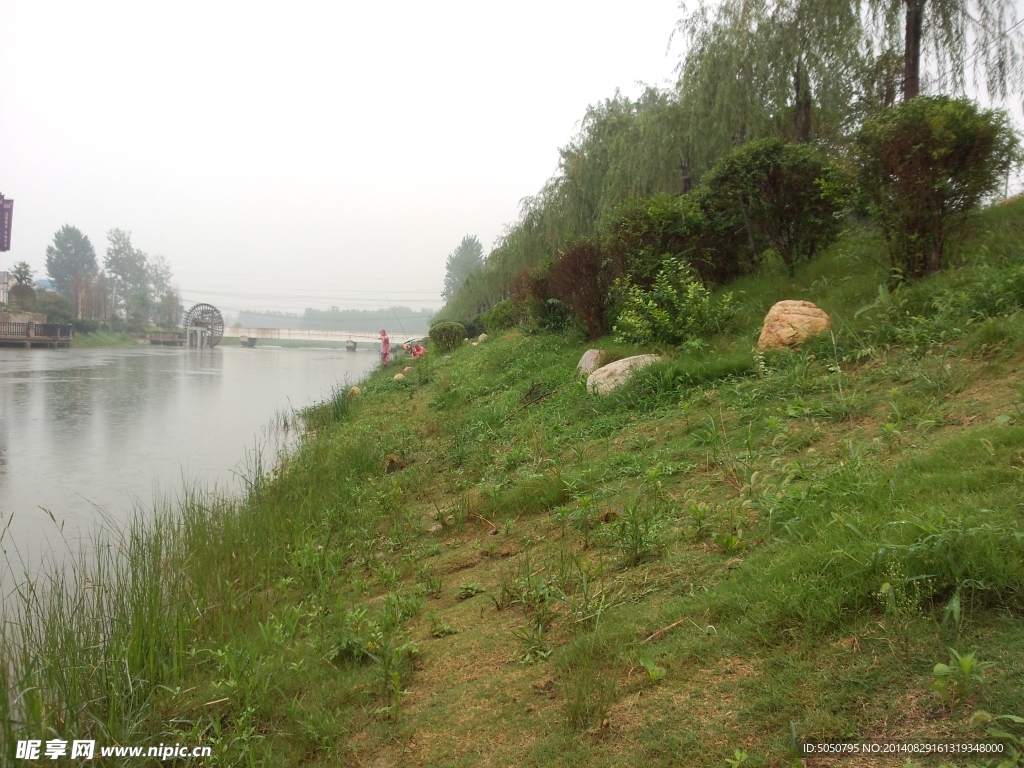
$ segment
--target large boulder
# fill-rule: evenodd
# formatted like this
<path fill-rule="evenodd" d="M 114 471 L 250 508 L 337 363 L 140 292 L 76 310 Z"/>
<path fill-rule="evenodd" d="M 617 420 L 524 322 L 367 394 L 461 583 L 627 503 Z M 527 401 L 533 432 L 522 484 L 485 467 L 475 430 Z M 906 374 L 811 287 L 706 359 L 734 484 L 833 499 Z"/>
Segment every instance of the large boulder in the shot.
<path fill-rule="evenodd" d="M 628 381 L 632 371 L 646 366 L 661 359 L 660 355 L 646 354 L 621 359 L 599 368 L 591 373 L 588 377 L 586 385 L 589 392 L 600 395 L 607 395 Z"/>
<path fill-rule="evenodd" d="M 805 301 L 787 300 L 776 303 L 767 314 L 758 344 L 758 351 L 774 350 L 798 345 L 811 336 L 830 328 L 830 316 L 812 303 Z"/>
<path fill-rule="evenodd" d="M 602 350 L 594 349 L 589 349 L 582 356 L 577 366 L 578 373 L 586 375 L 593 373 L 596 369 L 600 367 L 603 354 Z"/>

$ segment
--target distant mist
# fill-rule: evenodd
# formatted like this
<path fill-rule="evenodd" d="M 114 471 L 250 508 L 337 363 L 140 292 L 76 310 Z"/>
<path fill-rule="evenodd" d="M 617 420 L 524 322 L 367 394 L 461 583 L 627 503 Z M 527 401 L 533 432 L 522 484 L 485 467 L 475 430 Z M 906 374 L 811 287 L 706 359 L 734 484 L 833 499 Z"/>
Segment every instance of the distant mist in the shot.
<path fill-rule="evenodd" d="M 428 332 L 433 310 L 427 309 L 416 310 L 406 307 L 392 307 L 387 309 L 364 310 L 319 310 L 307 308 L 303 314 L 276 312 L 266 312 L 243 310 L 238 313 L 237 325 L 249 328 L 274 328 L 304 330 L 340 330 L 356 332 L 376 332 L 383 328 L 392 333 L 403 334 L 424 334 Z"/>

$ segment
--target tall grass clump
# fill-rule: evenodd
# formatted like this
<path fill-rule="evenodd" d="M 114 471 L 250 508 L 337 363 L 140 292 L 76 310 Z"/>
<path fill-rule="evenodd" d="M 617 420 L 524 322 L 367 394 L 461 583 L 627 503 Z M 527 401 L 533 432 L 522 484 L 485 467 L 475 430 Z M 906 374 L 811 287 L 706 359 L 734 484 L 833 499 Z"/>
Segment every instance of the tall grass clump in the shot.
<path fill-rule="evenodd" d="M 30 738 L 101 738 L 106 743 L 129 743 L 154 736 L 145 729 L 150 701 L 160 686 L 174 685 L 183 678 L 187 652 L 213 596 L 210 590 L 213 573 L 200 571 L 217 542 L 211 534 L 218 518 L 235 511 L 231 504 L 188 491 L 173 515 L 167 506 L 148 519 L 139 511 L 121 535 L 97 534 L 86 553 L 79 553 L 64 564 L 53 563 L 19 583 L 0 608 L 0 718 L 3 727 L 3 756 L 13 763 L 16 740 Z"/>

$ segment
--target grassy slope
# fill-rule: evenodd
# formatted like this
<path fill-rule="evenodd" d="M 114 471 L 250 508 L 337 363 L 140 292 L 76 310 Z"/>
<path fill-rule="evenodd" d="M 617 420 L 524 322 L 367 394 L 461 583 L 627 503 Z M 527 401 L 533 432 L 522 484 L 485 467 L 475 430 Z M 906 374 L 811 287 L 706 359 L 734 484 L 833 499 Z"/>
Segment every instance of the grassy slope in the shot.
<path fill-rule="evenodd" d="M 224 763 L 280 765 L 721 765 L 740 748 L 749 753 L 748 765 L 788 765 L 791 721 L 805 737 L 977 738 L 966 722 L 975 708 L 1024 715 L 1024 661 L 1021 481 L 1024 477 L 1024 350 L 1019 315 L 981 332 L 950 334 L 949 342 L 883 347 L 873 313 L 854 314 L 873 299 L 886 271 L 874 239 L 854 232 L 793 280 L 756 277 L 731 286 L 741 301 L 740 330 L 702 351 L 675 354 L 608 399 L 588 395 L 573 370 L 587 343 L 517 331 L 418 362 L 402 383 L 389 370 L 372 376 L 357 399 L 342 394 L 307 415 L 314 432 L 271 482 L 257 482 L 245 503 L 189 506 L 170 567 L 183 575 L 167 611 L 174 668 L 132 716 L 130 732 L 182 743 L 214 743 Z M 750 352 L 766 308 L 782 298 L 811 299 L 837 317 L 837 332 L 800 351 L 756 359 Z M 1020 260 L 1024 207 L 1020 202 L 988 211 L 977 223 L 966 253 L 988 261 Z M 996 664 L 966 700 L 944 709 L 929 691 L 934 663 L 948 660 L 949 645 Z M 907 312 L 958 276 L 944 273 L 905 294 Z M 943 610 L 959 585 L 965 616 L 942 627 Z M 638 351 L 607 342 L 600 345 L 620 356 Z M 891 602 L 878 594 L 885 582 L 895 585 Z"/>

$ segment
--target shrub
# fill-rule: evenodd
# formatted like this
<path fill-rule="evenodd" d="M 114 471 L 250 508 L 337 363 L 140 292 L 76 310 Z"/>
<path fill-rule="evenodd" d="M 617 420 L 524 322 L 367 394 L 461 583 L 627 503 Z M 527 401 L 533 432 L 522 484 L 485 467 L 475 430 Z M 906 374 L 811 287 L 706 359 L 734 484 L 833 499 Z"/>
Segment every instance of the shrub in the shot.
<path fill-rule="evenodd" d="M 528 313 L 522 305 L 511 299 L 506 299 L 496 304 L 481 316 L 481 320 L 487 333 L 492 334 L 515 326 L 524 322 L 528 319 Z"/>
<path fill-rule="evenodd" d="M 731 294 L 726 294 L 716 302 L 689 263 L 669 258 L 664 261 L 652 288 L 648 291 L 625 280 L 617 285 L 624 294 L 623 306 L 613 329 L 618 340 L 629 343 L 648 344 L 652 342 L 679 344 L 692 338 L 714 334 L 726 328 L 734 313 Z"/>
<path fill-rule="evenodd" d="M 842 169 L 818 150 L 807 144 L 788 144 L 776 139 L 766 139 L 745 144 L 720 161 L 702 180 L 704 214 L 718 238 L 730 237 L 738 246 L 745 238 L 753 258 L 770 247 L 781 257 L 791 275 L 799 262 L 812 259 L 816 253 L 836 239 L 841 229 L 841 218 L 849 192 L 849 184 Z"/>
<path fill-rule="evenodd" d="M 474 338 L 485 332 L 486 328 L 481 316 L 477 316 L 463 323 L 465 331 L 465 337 Z"/>
<path fill-rule="evenodd" d="M 100 323 L 96 321 L 82 319 L 80 320 L 74 320 L 72 324 L 76 334 L 89 334 L 96 333 L 100 327 Z"/>
<path fill-rule="evenodd" d="M 559 257 L 548 273 L 548 288 L 552 297 L 568 306 L 585 329 L 590 339 L 595 339 L 607 333 L 606 302 L 613 279 L 606 268 L 599 243 L 595 240 L 583 238 L 576 240 L 560 253 Z"/>
<path fill-rule="evenodd" d="M 451 351 L 460 345 L 463 339 L 467 337 L 466 330 L 464 326 L 460 323 L 452 322 L 440 322 L 431 327 L 430 332 L 430 338 L 433 344 L 437 346 L 438 350 L 444 352 Z"/>
<path fill-rule="evenodd" d="M 865 122 L 853 142 L 860 203 L 881 229 L 889 248 L 891 265 L 905 277 L 914 278 L 941 269 L 953 249 L 953 235 L 962 233 L 968 213 L 996 191 L 1006 174 L 1019 163 L 1018 140 L 1004 111 L 980 109 L 969 100 L 944 97 L 918 97 L 890 109 Z"/>
<path fill-rule="evenodd" d="M 647 289 L 652 286 L 665 256 L 683 257 L 690 248 L 690 231 L 701 214 L 688 198 L 662 194 L 631 199 L 618 205 L 606 224 L 603 244 L 615 278 L 624 277 L 628 274 L 634 284 Z"/>

